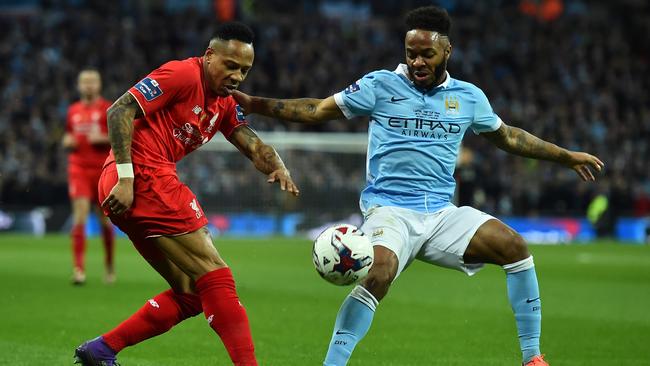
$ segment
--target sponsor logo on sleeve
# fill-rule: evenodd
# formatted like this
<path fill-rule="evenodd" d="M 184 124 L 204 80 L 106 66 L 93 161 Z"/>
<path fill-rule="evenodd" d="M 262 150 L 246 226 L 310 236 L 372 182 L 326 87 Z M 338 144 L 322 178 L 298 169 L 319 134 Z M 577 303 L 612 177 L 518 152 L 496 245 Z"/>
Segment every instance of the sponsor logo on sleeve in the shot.
<path fill-rule="evenodd" d="M 236 117 L 237 121 L 242 122 L 246 122 L 245 117 L 243 112 L 241 106 L 237 104 L 235 108 L 236 110 Z"/>
<path fill-rule="evenodd" d="M 344 92 L 346 94 L 350 94 L 356 92 L 360 90 L 359 80 L 356 81 L 345 89 Z"/>
<path fill-rule="evenodd" d="M 147 101 L 151 101 L 163 94 L 163 92 L 159 84 L 156 80 L 149 77 L 146 77 L 136 84 L 135 87 L 145 98 Z"/>

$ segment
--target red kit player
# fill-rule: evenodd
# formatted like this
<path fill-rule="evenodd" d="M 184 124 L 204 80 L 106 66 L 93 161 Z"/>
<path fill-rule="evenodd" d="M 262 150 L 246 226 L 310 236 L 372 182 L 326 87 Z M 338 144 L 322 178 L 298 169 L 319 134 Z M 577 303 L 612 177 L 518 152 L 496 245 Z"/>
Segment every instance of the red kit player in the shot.
<path fill-rule="evenodd" d="M 85 266 L 84 261 L 86 244 L 85 227 L 90 210 L 92 206 L 97 206 L 98 198 L 97 188 L 103 165 L 110 150 L 110 146 L 107 132 L 106 111 L 111 103 L 101 96 L 101 80 L 100 75 L 96 70 L 88 69 L 80 72 L 78 79 L 78 89 L 80 96 L 80 100 L 69 107 L 67 116 L 66 131 L 63 138 L 63 147 L 69 150 L 68 165 L 69 195 L 71 200 L 73 215 L 73 224 L 71 234 L 74 264 L 73 269 L 73 284 L 82 285 L 85 281 Z M 106 269 L 105 280 L 108 284 L 114 282 L 115 278 L 113 262 L 114 240 L 113 228 L 109 220 L 100 210 L 97 215 L 100 219 L 105 252 L 105 263 Z"/>
<path fill-rule="evenodd" d="M 102 366 L 116 366 L 116 354 L 126 347 L 164 333 L 183 320 L 203 312 L 209 325 L 220 337 L 234 365 L 257 365 L 251 333 L 245 309 L 239 301 L 231 271 L 214 247 L 206 226 L 207 220 L 194 194 L 177 177 L 175 163 L 220 132 L 248 158 L 260 172 L 268 175 L 268 182 L 279 182 L 281 189 L 298 196 L 298 191 L 281 159 L 272 147 L 263 143 L 248 126 L 240 109 L 230 94 L 245 78 L 253 63 L 253 32 L 242 23 L 225 23 L 220 26 L 203 56 L 166 63 L 149 74 L 115 102 L 108 111 L 108 125 L 112 150 L 105 164 L 99 186 L 99 193 L 102 206 L 113 222 L 127 234 L 139 252 L 169 284 L 170 288 L 145 302 L 144 306 L 114 329 L 78 347 L 75 352 L 76 360 L 83 365 Z"/>

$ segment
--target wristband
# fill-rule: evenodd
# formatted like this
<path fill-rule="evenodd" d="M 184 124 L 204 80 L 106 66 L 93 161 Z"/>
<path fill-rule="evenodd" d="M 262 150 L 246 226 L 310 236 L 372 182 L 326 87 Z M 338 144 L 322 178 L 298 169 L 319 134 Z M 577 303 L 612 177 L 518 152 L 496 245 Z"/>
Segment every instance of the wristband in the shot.
<path fill-rule="evenodd" d="M 122 164 L 116 164 L 118 178 L 134 178 L 133 164 L 129 163 L 124 163 Z"/>

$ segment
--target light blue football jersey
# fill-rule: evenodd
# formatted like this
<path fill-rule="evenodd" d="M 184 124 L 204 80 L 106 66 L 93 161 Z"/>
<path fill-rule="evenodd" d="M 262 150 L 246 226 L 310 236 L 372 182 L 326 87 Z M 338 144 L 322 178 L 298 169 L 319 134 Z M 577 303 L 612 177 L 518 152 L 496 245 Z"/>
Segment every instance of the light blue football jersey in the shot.
<path fill-rule="evenodd" d="M 357 116 L 369 116 L 369 125 L 366 176 L 367 185 L 361 194 L 360 207 L 363 212 L 374 206 L 395 206 L 427 213 L 435 212 L 449 205 L 455 189 L 454 172 L 462 138 L 468 127 L 476 133 L 496 131 L 502 122 L 492 109 L 488 100 L 482 90 L 470 83 L 454 79 L 447 74 L 444 83 L 427 91 L 420 90 L 408 79 L 406 64 L 400 64 L 394 72 L 382 70 L 369 73 L 342 91 L 334 95 L 337 104 L 347 119 Z"/>

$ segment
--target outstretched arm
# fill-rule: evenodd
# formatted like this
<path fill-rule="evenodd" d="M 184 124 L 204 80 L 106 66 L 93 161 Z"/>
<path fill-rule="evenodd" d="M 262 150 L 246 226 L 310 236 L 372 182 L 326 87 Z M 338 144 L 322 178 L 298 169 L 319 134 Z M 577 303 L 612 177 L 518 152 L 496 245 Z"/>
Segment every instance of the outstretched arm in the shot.
<path fill-rule="evenodd" d="M 133 122 L 135 118 L 141 117 L 143 113 L 134 97 L 128 92 L 120 97 L 107 111 L 108 135 L 117 166 L 119 179 L 117 183 L 113 188 L 110 193 L 102 203 L 102 207 L 109 209 L 113 214 L 120 215 L 127 211 L 133 203 L 133 171 L 131 163 L 131 145 L 133 130 Z"/>
<path fill-rule="evenodd" d="M 517 155 L 525 157 L 556 162 L 572 169 L 584 180 L 596 180 L 589 167 L 597 171 L 601 171 L 605 164 L 595 156 L 582 152 L 576 152 L 568 150 L 543 140 L 519 128 L 506 125 L 503 122 L 498 130 L 480 134 L 504 151 Z"/>
<path fill-rule="evenodd" d="M 304 98 L 300 99 L 276 99 L 253 96 L 248 95 L 239 91 L 233 91 L 232 95 L 237 101 L 247 115 L 253 113 L 290 121 L 306 123 L 316 123 L 325 121 L 346 118 L 336 103 L 333 96 L 323 99 Z"/>
<path fill-rule="evenodd" d="M 291 178 L 289 173 L 282 160 L 273 147 L 264 143 L 257 135 L 256 133 L 247 126 L 242 126 L 235 129 L 229 138 L 229 141 L 251 160 L 257 169 L 261 172 L 268 175 L 267 183 L 279 182 L 281 189 L 287 191 L 295 196 L 299 196 L 299 190 Z"/>

